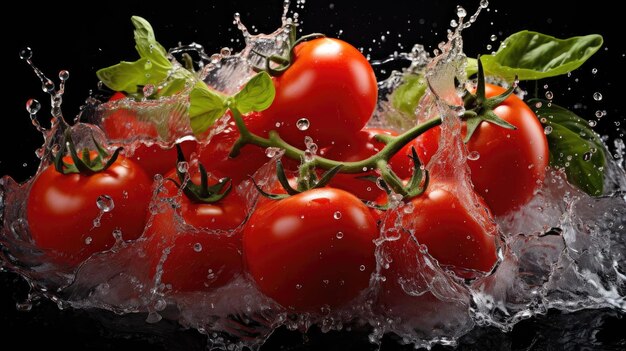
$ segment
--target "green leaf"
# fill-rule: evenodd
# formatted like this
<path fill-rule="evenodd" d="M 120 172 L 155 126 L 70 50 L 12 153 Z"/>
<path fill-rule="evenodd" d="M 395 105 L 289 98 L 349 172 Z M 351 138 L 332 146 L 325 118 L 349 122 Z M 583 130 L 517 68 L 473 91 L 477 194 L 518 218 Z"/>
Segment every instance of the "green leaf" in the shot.
<path fill-rule="evenodd" d="M 511 82 L 517 74 L 519 80 L 535 80 L 565 74 L 578 68 L 602 46 L 603 42 L 602 36 L 596 34 L 560 39 L 536 32 L 526 30 L 513 34 L 504 40 L 495 55 L 485 55 L 481 57 L 484 67 L 488 74 L 500 76 Z"/>
<path fill-rule="evenodd" d="M 467 78 L 471 77 L 472 76 L 478 72 L 478 60 L 473 58 L 467 58 L 466 63 L 466 67 L 465 69 Z"/>
<path fill-rule="evenodd" d="M 532 99 L 527 102 L 540 119 L 545 127 L 551 127 L 552 131 L 547 136 L 550 155 L 550 165 L 564 169 L 567 176 L 568 181 L 590 195 L 595 196 L 602 195 L 604 187 L 604 167 L 606 162 L 605 147 L 598 135 L 590 128 L 587 121 L 566 109 L 544 100 Z"/>
<path fill-rule="evenodd" d="M 267 72 L 262 71 L 253 76 L 246 84 L 234 97 L 235 104 L 240 113 L 245 114 L 254 111 L 260 112 L 268 108 L 272 104 L 275 94 L 275 88 L 271 78 Z"/>
<path fill-rule="evenodd" d="M 101 69 L 96 72 L 97 77 L 109 88 L 115 91 L 122 91 L 132 95 L 136 95 L 141 93 L 141 87 L 149 84 L 156 85 L 162 82 L 168 77 L 170 72 L 174 67 L 167 57 L 167 51 L 157 42 L 151 25 L 144 19 L 134 15 L 131 19 L 135 28 L 134 35 L 136 44 L 135 47 L 140 57 L 137 61 L 131 62 L 122 62 L 116 65 L 106 68 Z"/>
<path fill-rule="evenodd" d="M 199 81 L 191 92 L 190 95 L 190 103 L 189 114 L 191 127 L 194 133 L 199 134 L 205 131 L 213 125 L 217 119 L 224 115 L 227 109 L 226 100 L 224 96 L 216 92 L 209 89 L 204 83 Z"/>
<path fill-rule="evenodd" d="M 403 77 L 403 83 L 394 90 L 390 98 L 392 105 L 395 109 L 411 116 L 414 116 L 417 107 L 427 88 L 427 83 L 422 75 L 412 74 L 408 74 Z"/>

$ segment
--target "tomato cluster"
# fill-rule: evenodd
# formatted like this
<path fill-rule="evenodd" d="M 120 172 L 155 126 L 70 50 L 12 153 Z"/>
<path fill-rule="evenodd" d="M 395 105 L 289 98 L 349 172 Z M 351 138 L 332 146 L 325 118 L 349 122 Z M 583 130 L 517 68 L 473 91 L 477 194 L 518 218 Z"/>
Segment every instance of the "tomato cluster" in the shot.
<path fill-rule="evenodd" d="M 50 165 L 33 181 L 26 211 L 33 240 L 53 263 L 73 269 L 92 254 L 111 248 L 117 240 L 138 240 L 149 256 L 150 279 L 158 279 L 176 293 L 214 290 L 243 275 L 251 278 L 261 292 L 292 311 L 317 312 L 325 308 L 340 308 L 366 291 L 378 266 L 375 243 L 383 231 L 393 227 L 400 237 L 383 244 L 384 256 L 393 264 L 381 296 L 394 296 L 401 288 L 398 280 L 405 279 L 414 256 L 427 251 L 439 264 L 461 279 L 469 279 L 492 270 L 497 260 L 497 229 L 489 214 L 503 215 L 528 202 L 544 175 L 548 157 L 545 138 L 536 117 L 516 96 L 510 96 L 493 111 L 518 129 L 508 130 L 483 122 L 466 147 L 481 154 L 479 159 L 469 162 L 472 181 L 483 200 L 471 208 L 454 193 L 455 184 L 431 183 L 423 194 L 403 201 L 405 210 L 371 210 L 363 202 L 386 204 L 387 191 L 371 180 L 380 174 L 375 168 L 366 168 L 360 173 L 339 173 L 326 186 L 312 189 L 301 188 L 289 197 L 278 183 L 269 185 L 270 191 L 281 199 L 262 199 L 253 204 L 235 189 L 269 160 L 263 147 L 246 144 L 235 158 L 229 155 L 241 132 L 232 120 L 208 139 L 185 143 L 179 151 L 136 141 L 133 154 L 121 155 L 101 171 L 64 174 Z M 345 163 L 371 158 L 386 146 L 385 138 L 397 137 L 397 131 L 365 127 L 376 107 L 378 95 L 376 77 L 366 58 L 355 48 L 339 39 L 321 38 L 301 43 L 294 48 L 291 66 L 272 80 L 277 94 L 267 111 L 246 113 L 242 118 L 250 132 L 265 138 L 272 129 L 293 146 L 301 147 L 309 136 L 324 157 Z M 436 128 L 411 141 L 386 160 L 393 173 L 406 185 L 415 171 L 414 150 L 426 165 L 438 150 L 440 132 Z M 128 111 L 120 110 L 106 117 L 101 126 L 110 140 L 124 140 L 139 136 L 156 138 L 156 129 L 148 123 L 139 121 Z M 151 177 L 157 174 L 166 175 L 153 192 Z M 70 169 L 77 159 L 66 156 L 63 166 Z M 102 197 L 111 201 L 110 209 L 97 206 Z M 488 86 L 487 96 L 501 93 L 498 87 Z M 299 162 L 293 161 L 286 167 L 294 170 Z M 409 246 L 425 250 L 407 250 Z M 194 155 L 192 162 L 183 161 Z"/>

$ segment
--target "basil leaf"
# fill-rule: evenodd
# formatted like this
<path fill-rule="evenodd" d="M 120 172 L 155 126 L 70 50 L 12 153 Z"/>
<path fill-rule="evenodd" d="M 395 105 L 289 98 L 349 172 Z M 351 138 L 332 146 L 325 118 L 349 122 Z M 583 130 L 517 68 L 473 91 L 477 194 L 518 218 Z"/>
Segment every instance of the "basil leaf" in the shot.
<path fill-rule="evenodd" d="M 227 107 L 225 101 L 225 97 L 218 93 L 209 89 L 204 83 L 199 81 L 191 92 L 190 95 L 190 105 L 189 109 L 190 123 L 192 129 L 195 134 L 199 134 L 204 132 L 214 124 L 217 119 L 225 114 Z"/>
<path fill-rule="evenodd" d="M 595 196 L 602 195 L 604 187 L 604 167 L 606 162 L 605 147 L 598 135 L 588 126 L 588 122 L 571 111 L 544 100 L 536 99 L 530 99 L 527 104 L 534 110 L 544 126 L 552 128 L 551 132 L 547 134 L 550 157 L 550 165 L 555 167 L 564 168 L 568 181 L 590 195 Z"/>
<path fill-rule="evenodd" d="M 395 109 L 411 116 L 414 116 L 417 107 L 427 88 L 427 83 L 422 75 L 412 74 L 408 74 L 403 77 L 403 83 L 394 90 L 390 98 L 392 105 Z"/>
<path fill-rule="evenodd" d="M 272 104 L 275 94 L 275 88 L 271 78 L 267 72 L 262 71 L 253 76 L 239 92 L 233 97 L 237 108 L 241 114 L 245 114 L 254 111 L 260 112 L 268 108 Z"/>
<path fill-rule="evenodd" d="M 141 94 L 140 88 L 149 84 L 156 85 L 162 82 L 168 77 L 169 73 L 174 67 L 167 57 L 167 51 L 157 42 L 151 25 L 144 19 L 134 15 L 131 19 L 135 27 L 134 34 L 136 44 L 135 47 L 141 58 L 134 62 L 122 62 L 116 65 L 98 70 L 96 74 L 99 80 L 109 88 L 115 91 L 122 91 L 134 96 Z"/>
<path fill-rule="evenodd" d="M 536 32 L 526 30 L 513 34 L 504 40 L 495 55 L 485 55 L 481 57 L 482 63 L 487 73 L 491 75 L 497 75 L 511 82 L 517 74 L 519 80 L 535 80 L 565 74 L 578 68 L 602 46 L 603 42 L 602 36 L 596 34 L 560 39 Z"/>

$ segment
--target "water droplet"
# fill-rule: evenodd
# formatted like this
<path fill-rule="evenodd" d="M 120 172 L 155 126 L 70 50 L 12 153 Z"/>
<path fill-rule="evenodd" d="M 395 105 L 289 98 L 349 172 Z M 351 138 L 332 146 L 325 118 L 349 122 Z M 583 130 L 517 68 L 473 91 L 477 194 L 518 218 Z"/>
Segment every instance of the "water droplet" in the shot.
<path fill-rule="evenodd" d="M 22 48 L 19 52 L 19 57 L 23 60 L 28 60 L 32 58 L 33 53 L 31 48 L 29 47 L 24 47 L 26 48 Z"/>
<path fill-rule="evenodd" d="M 594 154 L 590 151 L 591 152 L 587 152 L 583 154 L 583 160 L 586 161 L 590 161 L 593 155 Z"/>
<path fill-rule="evenodd" d="M 598 70 L 596 69 L 598 68 L 592 68 L 591 72 L 593 73 L 591 74 L 596 74 Z"/>
<path fill-rule="evenodd" d="M 598 123 L 594 120 L 590 120 L 589 119 L 588 124 L 591 127 L 595 127 L 597 124 Z"/>
<path fill-rule="evenodd" d="M 182 161 L 177 163 L 177 168 L 178 172 L 183 173 L 187 173 L 189 169 L 189 163 L 185 161 Z"/>
<path fill-rule="evenodd" d="M 104 212 L 109 212 L 114 209 L 115 203 L 114 205 L 114 200 L 108 195 L 101 195 L 96 199 L 96 204 L 99 209 Z"/>
<path fill-rule="evenodd" d="M 456 20 L 454 19 L 453 18 L 450 22 L 450 27 L 455 28 L 459 25 L 458 24 Z"/>
<path fill-rule="evenodd" d="M 342 215 L 340 211 L 336 211 L 335 213 L 334 211 L 333 218 L 338 220 L 339 219 L 343 216 Z"/>
<path fill-rule="evenodd" d="M 97 218 L 93 220 L 93 227 L 97 228 L 100 227 L 101 223 L 100 218 Z"/>
<path fill-rule="evenodd" d="M 154 85 L 150 84 L 146 84 L 143 88 L 143 94 L 145 98 L 149 98 L 151 96 L 155 93 L 155 89 Z"/>
<path fill-rule="evenodd" d="M 344 233 L 342 232 L 337 232 L 336 237 L 338 239 L 342 239 L 344 237 Z"/>
<path fill-rule="evenodd" d="M 295 286 L 297 290 L 299 290 L 303 287 L 302 286 L 301 284 L 296 284 L 296 286 Z"/>
<path fill-rule="evenodd" d="M 306 118 L 300 118 L 296 123 L 297 128 L 301 131 L 304 131 L 309 129 L 310 125 L 310 121 Z"/>
<path fill-rule="evenodd" d="M 89 236 L 85 238 L 84 241 L 86 245 L 90 245 L 91 244 L 93 240 L 91 236 L 90 238 Z"/>
<path fill-rule="evenodd" d="M 601 101 L 603 97 L 601 93 L 599 92 L 595 92 L 593 95 L 594 100 L 597 101 Z"/>
<path fill-rule="evenodd" d="M 265 153 L 268 158 L 272 158 L 275 157 L 280 150 L 279 148 L 273 147 L 268 147 L 265 151 Z"/>
<path fill-rule="evenodd" d="M 31 302 L 27 300 L 28 301 L 26 301 L 22 303 L 16 303 L 16 308 L 18 311 L 27 312 L 31 310 L 32 308 L 33 307 Z"/>
<path fill-rule="evenodd" d="M 548 100 L 552 100 L 554 96 L 553 92 L 549 91 L 547 91 L 545 92 L 545 96 Z"/>
<path fill-rule="evenodd" d="M 597 118 L 601 118 L 605 116 L 606 112 L 606 111 L 597 110 L 595 113 L 595 115 Z"/>
<path fill-rule="evenodd" d="M 363 272 L 364 270 L 365 272 L 366 266 L 365 265 L 360 265 L 359 270 Z"/>
<path fill-rule="evenodd" d="M 497 40 L 497 36 L 494 34 L 493 33 L 490 37 L 490 40 L 493 42 Z"/>
<path fill-rule="evenodd" d="M 463 7 L 459 6 L 457 6 L 457 15 L 459 18 L 463 18 L 467 16 L 467 12 Z"/>
<path fill-rule="evenodd" d="M 122 241 L 123 238 L 122 231 L 118 229 L 117 229 L 113 231 L 112 234 L 116 241 Z"/>
<path fill-rule="evenodd" d="M 202 247 L 201 243 L 195 243 L 193 247 L 193 250 L 196 252 L 200 252 L 202 251 Z"/>
<path fill-rule="evenodd" d="M 220 51 L 220 54 L 223 56 L 230 56 L 231 54 L 231 49 L 227 47 L 223 47 Z"/>
<path fill-rule="evenodd" d="M 61 70 L 59 73 L 59 79 L 62 81 L 67 81 L 69 78 L 69 71 L 65 70 Z"/>
<path fill-rule="evenodd" d="M 165 300 L 164 299 L 160 299 L 155 302 L 154 307 L 156 311 L 163 311 L 167 306 L 167 304 Z"/>
<path fill-rule="evenodd" d="M 480 7 L 483 8 L 487 8 L 489 5 L 489 1 L 487 0 L 481 0 L 480 3 Z"/>
<path fill-rule="evenodd" d="M 47 93 L 53 93 L 55 89 L 55 84 L 51 80 L 47 79 L 42 83 L 42 90 Z"/>
<path fill-rule="evenodd" d="M 541 108 L 543 104 L 542 103 L 541 101 L 540 101 L 536 103 L 535 106 L 537 108 Z"/>
<path fill-rule="evenodd" d="M 472 151 L 467 155 L 467 159 L 473 161 L 475 161 L 479 159 L 480 157 L 480 153 L 477 151 Z"/>
<path fill-rule="evenodd" d="M 158 313 L 154 312 L 150 312 L 147 317 L 146 320 L 146 322 L 151 324 L 158 323 L 162 318 L 162 316 Z"/>
<path fill-rule="evenodd" d="M 38 100 L 34 99 L 28 99 L 26 103 L 26 109 L 29 114 L 33 115 L 37 113 L 41 108 L 41 104 Z"/>
<path fill-rule="evenodd" d="M 492 45 L 490 44 L 489 43 L 486 47 L 487 50 L 491 50 L 492 49 Z"/>
<path fill-rule="evenodd" d="M 544 127 L 544 134 L 547 135 L 548 135 L 553 131 L 553 127 L 548 125 Z"/>
<path fill-rule="evenodd" d="M 314 160 L 314 156 L 315 156 L 311 151 L 307 149 L 304 153 L 304 162 L 312 162 Z"/>

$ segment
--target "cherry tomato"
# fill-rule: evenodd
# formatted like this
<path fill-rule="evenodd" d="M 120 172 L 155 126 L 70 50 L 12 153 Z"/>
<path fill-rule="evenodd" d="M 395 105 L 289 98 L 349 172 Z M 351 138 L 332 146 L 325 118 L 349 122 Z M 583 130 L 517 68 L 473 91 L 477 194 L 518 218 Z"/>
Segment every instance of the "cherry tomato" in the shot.
<path fill-rule="evenodd" d="M 183 194 L 179 195 L 179 188 L 172 182 L 166 179 L 162 195 L 168 198 L 179 196 L 179 205 L 176 209 L 170 208 L 154 216 L 152 224 L 147 230 L 146 235 L 148 239 L 148 251 L 151 257 L 151 275 L 155 274 L 158 268 L 162 269 L 161 283 L 171 285 L 172 292 L 209 291 L 224 285 L 242 272 L 241 243 L 241 231 L 235 229 L 241 225 L 246 217 L 246 207 L 244 199 L 233 191 L 216 203 L 195 203 Z M 200 173 L 196 171 L 190 179 L 196 184 L 200 184 Z M 167 178 L 177 179 L 176 172 L 171 172 Z M 218 179 L 209 178 L 209 183 L 214 184 Z M 165 249 L 169 249 L 164 262 L 163 260 Z"/>
<path fill-rule="evenodd" d="M 516 127 L 516 130 L 506 129 L 483 121 L 467 144 L 468 151 L 477 153 L 478 159 L 468 161 L 471 172 L 471 178 L 477 192 L 483 197 L 495 216 L 506 214 L 529 202 L 544 180 L 549 160 L 549 153 L 547 140 L 542 127 L 536 116 L 526 104 L 515 95 L 511 95 L 500 105 L 494 109 L 495 114 Z M 421 155 L 427 163 L 437 149 L 440 132 L 440 128 L 436 127 L 424 134 L 418 139 L 423 146 Z M 504 92 L 504 88 L 486 83 L 486 97 L 496 96 Z"/>
<path fill-rule="evenodd" d="M 375 268 L 374 245 L 373 241 L 378 235 L 376 224 L 367 207 L 354 196 L 342 190 L 331 188 L 310 190 L 278 201 L 268 201 L 258 206 L 246 225 L 243 238 L 244 260 L 247 270 L 261 291 L 284 307 L 297 311 L 319 312 L 324 305 L 332 308 L 339 307 L 353 299 L 363 290 L 368 287 L 370 276 Z"/>
<path fill-rule="evenodd" d="M 425 193 L 411 200 L 410 205 L 412 209 L 410 213 L 399 211 L 402 216 L 400 229 L 404 236 L 404 240 L 415 240 L 420 244 L 426 246 L 429 254 L 438 261 L 440 265 L 450 268 L 459 276 L 465 278 L 471 278 L 475 276 L 475 271 L 482 272 L 490 272 L 497 260 L 496 243 L 497 228 L 490 218 L 486 204 L 470 208 L 459 200 L 455 195 L 444 186 L 435 183 L 430 185 Z M 398 222 L 398 212 L 391 212 L 386 218 L 386 228 L 394 228 Z"/>
<path fill-rule="evenodd" d="M 231 119 L 223 130 L 212 136 L 208 143 L 199 143 L 197 149 L 199 162 L 203 164 L 209 171 L 220 177 L 228 177 L 235 185 L 250 178 L 260 167 L 270 160 L 263 148 L 250 144 L 244 146 L 239 155 L 233 158 L 229 157 L 232 147 L 240 135 L 239 131 L 235 125 L 234 121 Z M 243 116 L 244 123 L 251 132 L 258 135 L 263 135 L 267 134 L 268 129 L 266 121 L 259 113 L 254 112 Z"/>
<path fill-rule="evenodd" d="M 366 125 L 374 110 L 377 100 L 377 85 L 375 75 L 368 61 L 356 48 L 341 40 L 329 38 L 322 38 L 300 43 L 295 49 L 295 58 L 289 68 L 281 75 L 275 78 L 276 96 L 271 106 L 262 113 L 265 118 L 279 125 L 276 129 L 284 140 L 295 146 L 303 148 L 305 136 L 311 136 L 320 148 L 342 143 L 350 136 L 355 134 Z"/>
<path fill-rule="evenodd" d="M 115 242 L 114 231 L 119 230 L 124 240 L 132 240 L 138 238 L 143 232 L 147 207 L 152 195 L 151 188 L 151 180 L 138 165 L 121 155 L 108 169 L 90 175 L 80 174 L 64 174 L 57 172 L 54 166 L 49 166 L 35 178 L 30 191 L 27 204 L 27 217 L 33 241 L 41 248 L 50 252 L 49 256 L 54 263 L 74 267 L 94 253 L 111 248 Z M 69 156 L 63 159 L 68 165 L 73 163 Z"/>
<path fill-rule="evenodd" d="M 109 139 L 123 141 L 140 137 L 151 139 L 156 139 L 158 135 L 155 124 L 137 119 L 135 112 L 121 108 L 108 115 L 102 122 L 102 127 Z M 175 148 L 164 148 L 155 143 L 146 143 L 140 140 L 136 140 L 133 145 L 124 145 L 126 149 L 131 149 L 132 155 L 128 157 L 136 162 L 145 170 L 148 175 L 152 176 L 156 174 L 164 174 L 176 165 L 177 155 Z M 185 141 L 180 144 L 187 158 L 196 148 L 196 141 Z M 124 94 L 116 92 L 109 101 L 115 101 L 125 98 Z"/>
<path fill-rule="evenodd" d="M 324 155 L 324 157 L 335 160 L 345 162 L 354 162 L 364 160 L 377 153 L 385 147 L 385 144 L 375 139 L 376 134 L 380 134 L 390 136 L 397 136 L 397 133 L 391 130 L 375 128 L 365 128 L 359 132 L 353 140 L 345 143 L 332 146 Z M 353 174 L 340 173 L 333 177 L 330 186 L 348 191 L 363 200 L 374 201 L 384 193 L 373 181 L 362 178 L 368 176 L 378 177 L 375 171 L 369 171 L 361 173 Z M 417 151 L 419 146 L 415 140 L 405 146 L 390 159 L 389 164 L 394 172 L 402 179 L 406 179 L 410 177 L 414 166 L 412 161 L 409 156 L 411 155 L 411 147 L 415 147 Z"/>

